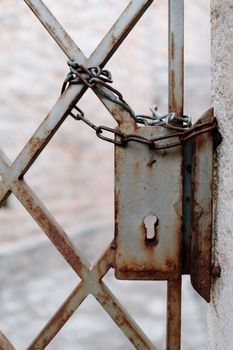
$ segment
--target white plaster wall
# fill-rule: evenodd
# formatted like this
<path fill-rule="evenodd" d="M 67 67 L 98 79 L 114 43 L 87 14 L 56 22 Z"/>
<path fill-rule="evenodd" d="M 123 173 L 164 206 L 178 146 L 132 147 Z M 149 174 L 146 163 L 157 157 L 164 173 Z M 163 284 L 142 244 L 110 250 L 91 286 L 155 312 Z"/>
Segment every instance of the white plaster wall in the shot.
<path fill-rule="evenodd" d="M 218 118 L 223 140 L 218 152 L 217 190 L 216 223 L 216 240 L 215 244 L 216 258 L 219 262 L 222 270 L 221 274 L 221 278 L 217 280 L 213 288 L 212 295 L 212 299 L 209 309 L 208 317 L 209 339 L 209 349 L 229 350 L 233 349 L 233 175 L 233 145 L 232 141 L 233 129 L 233 4 L 232 0 L 212 0 L 211 7 L 212 37 L 212 94 L 215 113 Z"/>

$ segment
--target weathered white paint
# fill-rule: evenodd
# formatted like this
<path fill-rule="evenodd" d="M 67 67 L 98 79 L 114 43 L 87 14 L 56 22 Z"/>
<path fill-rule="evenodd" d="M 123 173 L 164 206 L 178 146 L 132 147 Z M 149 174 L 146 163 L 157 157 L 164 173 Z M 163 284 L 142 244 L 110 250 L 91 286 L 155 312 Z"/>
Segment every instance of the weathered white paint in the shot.
<path fill-rule="evenodd" d="M 218 152 L 218 169 L 216 178 L 218 186 L 216 196 L 216 241 L 215 245 L 216 257 L 220 264 L 222 270 L 220 279 L 218 279 L 213 287 L 211 303 L 209 307 L 208 317 L 209 339 L 209 349 L 230 350 L 233 348 L 233 142 L 232 144 L 233 136 L 233 4 L 232 0 L 211 0 L 211 7 L 212 37 L 212 94 L 215 113 L 218 118 L 223 137 L 223 141 Z"/>

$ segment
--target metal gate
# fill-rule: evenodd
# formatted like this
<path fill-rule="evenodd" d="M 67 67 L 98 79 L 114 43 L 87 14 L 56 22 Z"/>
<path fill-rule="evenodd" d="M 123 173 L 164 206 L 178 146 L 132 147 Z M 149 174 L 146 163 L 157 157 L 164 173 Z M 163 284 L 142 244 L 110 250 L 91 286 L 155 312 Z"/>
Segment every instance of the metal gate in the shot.
<path fill-rule="evenodd" d="M 71 85 L 62 95 L 11 165 L 2 149 L 0 155 L 0 171 L 1 175 L 0 192 L 0 199 L 2 203 L 11 193 L 13 193 L 48 237 L 57 249 L 81 279 L 81 281 L 28 347 L 27 349 L 44 349 L 51 341 L 88 295 L 92 294 L 121 330 L 137 349 L 157 349 L 122 306 L 102 280 L 106 273 L 113 267 L 115 255 L 114 244 L 110 245 L 96 264 L 92 266 L 85 260 L 73 244 L 65 232 L 23 178 L 26 173 L 46 146 L 76 104 L 81 98 L 87 89 L 86 85 Z M 100 66 L 102 69 L 146 10 L 147 10 L 154 0 L 131 0 L 127 7 L 88 59 L 41 0 L 24 0 L 46 29 L 70 60 L 77 61 L 85 67 Z M 183 116 L 183 44 L 184 0 L 169 0 L 169 111 L 175 112 L 177 116 Z M 181 311 L 181 277 L 168 281 L 167 306 L 167 349 L 175 350 L 180 348 Z M 103 96 L 97 95 L 113 116 L 120 112 L 120 106 L 116 107 L 114 103 L 106 100 Z M 9 340 L 1 333 L 0 340 L 0 348 L 6 350 L 14 349 Z"/>

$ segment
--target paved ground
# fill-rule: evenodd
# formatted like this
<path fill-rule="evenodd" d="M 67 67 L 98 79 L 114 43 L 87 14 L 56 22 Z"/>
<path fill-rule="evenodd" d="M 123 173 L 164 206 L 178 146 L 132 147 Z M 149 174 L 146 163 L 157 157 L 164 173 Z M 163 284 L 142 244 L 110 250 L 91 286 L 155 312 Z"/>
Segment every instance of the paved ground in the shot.
<path fill-rule="evenodd" d="M 87 254 L 89 258 L 97 257 L 112 238 L 113 232 L 113 146 L 97 139 L 87 127 L 68 119 L 30 170 L 25 178 L 56 218 Z M 0 43 L 1 47 L 0 64 L 1 79 L 0 104 L 0 143 L 12 161 L 55 102 L 59 94 L 61 84 L 67 72 L 66 59 L 22 1 L 2 0 L 0 4 Z M 37 226 L 16 200 L 11 196 L 8 207 L 0 210 L 0 282 L 1 286 L 0 301 L 0 327 L 9 337 L 18 349 L 24 349 L 76 284 L 77 279 L 43 236 Z M 167 9 L 164 1 L 157 1 L 106 68 L 112 71 L 116 87 L 120 89 L 127 100 L 138 113 L 148 113 L 150 105 L 157 103 L 161 112 L 166 112 L 167 96 Z M 209 95 L 210 78 L 209 57 L 208 0 L 192 0 L 186 6 L 186 29 L 185 112 L 196 118 L 210 106 Z M 132 347 L 94 300 L 89 298 L 56 339 L 48 348 L 53 349 L 131 349 Z M 69 31 L 85 53 L 89 54 L 121 11 L 127 2 L 109 0 L 104 3 L 95 0 L 58 2 L 50 0 L 46 2 Z M 116 282 L 110 272 L 106 279 L 111 288 L 161 350 L 165 329 L 165 285 L 161 283 Z M 190 288 L 188 279 L 184 279 L 183 350 L 196 349 L 205 350 L 205 305 Z M 99 124 L 115 125 L 111 118 L 92 93 L 88 92 L 80 103 L 87 115 Z"/>

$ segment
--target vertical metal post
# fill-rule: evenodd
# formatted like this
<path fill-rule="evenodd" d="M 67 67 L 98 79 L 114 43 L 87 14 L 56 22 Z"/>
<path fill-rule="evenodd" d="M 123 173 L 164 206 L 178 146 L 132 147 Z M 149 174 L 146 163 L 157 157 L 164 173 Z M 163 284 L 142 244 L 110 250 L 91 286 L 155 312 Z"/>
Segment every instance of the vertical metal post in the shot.
<path fill-rule="evenodd" d="M 184 71 L 184 0 L 169 0 L 169 111 L 175 112 L 178 116 L 182 116 L 183 112 L 183 101 L 184 89 L 183 85 Z"/>
<path fill-rule="evenodd" d="M 183 116 L 183 102 L 184 88 L 183 84 L 184 72 L 184 0 L 169 0 L 169 99 L 168 103 L 169 112 L 175 112 L 177 116 Z M 167 341 L 166 350 L 180 350 L 181 326 L 181 286 L 182 280 L 181 276 L 177 280 L 168 280 L 167 295 Z M 182 241 L 182 232 L 180 232 L 180 244 Z"/>
<path fill-rule="evenodd" d="M 180 350 L 181 328 L 181 275 L 179 279 L 173 280 L 169 280 L 167 288 L 167 339 L 166 350 Z"/>

